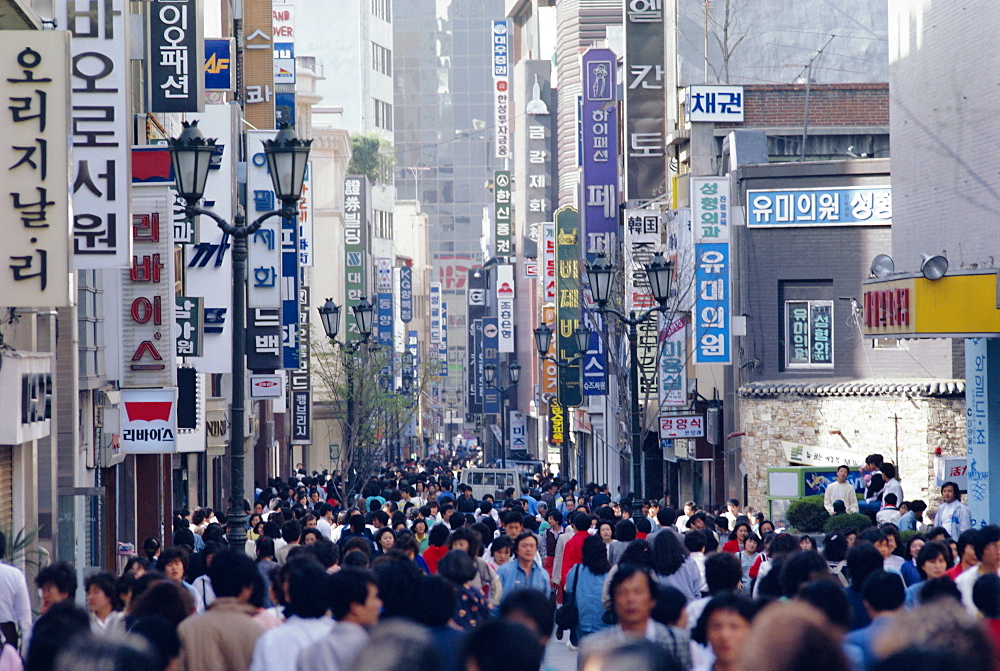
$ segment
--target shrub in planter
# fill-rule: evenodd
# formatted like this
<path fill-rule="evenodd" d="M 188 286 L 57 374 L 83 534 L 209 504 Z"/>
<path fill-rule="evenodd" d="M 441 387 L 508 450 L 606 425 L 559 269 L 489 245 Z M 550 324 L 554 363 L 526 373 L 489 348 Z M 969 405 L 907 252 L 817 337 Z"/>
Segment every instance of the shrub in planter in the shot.
<path fill-rule="evenodd" d="M 787 513 L 787 519 L 790 526 L 801 532 L 816 532 L 821 530 L 825 521 L 830 517 L 824 507 L 823 496 L 818 495 L 802 498 L 792 503 L 789 507 Z"/>
<path fill-rule="evenodd" d="M 858 513 L 847 513 L 849 514 L 836 515 L 828 518 L 824 523 L 822 529 L 824 533 L 831 533 L 837 531 L 842 531 L 848 528 L 853 528 L 860 531 L 873 525 L 869 516 Z"/>

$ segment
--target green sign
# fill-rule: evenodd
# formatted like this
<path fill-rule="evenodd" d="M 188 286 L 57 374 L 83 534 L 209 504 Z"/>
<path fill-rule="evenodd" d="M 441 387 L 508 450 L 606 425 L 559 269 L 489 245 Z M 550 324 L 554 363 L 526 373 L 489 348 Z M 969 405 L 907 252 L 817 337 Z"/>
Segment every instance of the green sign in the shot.
<path fill-rule="evenodd" d="M 193 297 L 175 296 L 175 322 L 178 328 L 175 344 L 177 356 L 192 357 L 198 357 L 203 356 L 204 326 L 203 297 Z"/>
<path fill-rule="evenodd" d="M 574 208 L 565 207 L 555 212 L 557 294 L 556 301 L 556 357 L 560 360 L 568 360 L 579 353 L 573 333 L 581 321 L 581 265 L 580 220 L 578 211 Z M 559 404 L 564 407 L 580 407 L 583 402 L 580 360 L 573 365 L 559 368 L 559 385 L 558 394 Z"/>
<path fill-rule="evenodd" d="M 353 308 L 367 295 L 365 247 L 369 217 L 369 187 L 367 176 L 351 175 L 345 178 L 344 215 L 345 245 L 345 302 L 343 310 L 346 330 L 344 340 L 349 343 L 361 340 L 360 330 L 353 316 Z"/>
<path fill-rule="evenodd" d="M 494 233 L 495 247 L 494 252 L 495 256 L 506 258 L 512 254 L 511 231 L 511 187 L 510 171 L 495 171 L 494 176 Z"/>

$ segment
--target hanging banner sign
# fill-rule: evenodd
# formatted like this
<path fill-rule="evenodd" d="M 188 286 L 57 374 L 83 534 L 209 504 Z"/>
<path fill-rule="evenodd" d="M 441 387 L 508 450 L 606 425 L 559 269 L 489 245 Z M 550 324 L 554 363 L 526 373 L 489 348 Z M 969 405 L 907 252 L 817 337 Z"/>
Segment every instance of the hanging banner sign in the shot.
<path fill-rule="evenodd" d="M 311 444 L 311 403 L 310 322 L 311 316 L 309 287 L 301 286 L 299 299 L 300 315 L 300 367 L 296 370 L 287 370 L 291 400 L 292 431 L 290 444 L 305 445 Z"/>
<path fill-rule="evenodd" d="M 499 331 L 496 317 L 483 318 L 483 338 L 482 345 L 484 366 L 493 364 L 499 376 L 499 363 L 498 340 Z M 484 387 L 484 414 L 498 414 L 501 410 L 501 396 L 496 388 Z"/>
<path fill-rule="evenodd" d="M 560 404 L 557 399 L 551 399 L 548 404 L 549 410 L 549 444 L 555 446 L 561 446 L 565 443 L 566 429 L 566 415 L 565 410 Z"/>
<path fill-rule="evenodd" d="M 583 220 L 586 242 L 585 251 L 589 262 L 598 254 L 607 252 L 613 259 L 619 226 L 618 191 L 618 143 L 616 91 L 617 56 L 609 49 L 588 49 L 583 58 L 583 101 L 582 105 L 583 181 L 581 192 Z"/>
<path fill-rule="evenodd" d="M 504 353 L 513 353 L 515 349 L 514 328 L 514 319 L 515 315 L 514 302 L 515 296 L 514 269 L 513 265 L 499 265 L 497 269 L 497 290 L 496 288 L 499 332 L 499 352 Z"/>
<path fill-rule="evenodd" d="M 494 110 L 495 158 L 510 158 L 510 106 L 511 98 L 510 93 L 509 64 L 510 63 L 508 37 L 510 33 L 510 23 L 506 20 L 494 20 L 492 26 L 492 62 Z"/>
<path fill-rule="evenodd" d="M 591 335 L 588 349 L 582 361 L 583 390 L 584 396 L 598 396 L 607 394 L 607 359 L 604 343 L 601 337 L 602 329 L 602 316 L 595 312 L 584 312 L 583 318 L 584 325 L 591 330 Z"/>
<path fill-rule="evenodd" d="M 413 290 L 412 269 L 408 266 L 399 267 L 400 318 L 402 322 L 407 323 L 411 322 L 413 318 Z"/>
<path fill-rule="evenodd" d="M 148 11 L 149 22 L 148 41 L 149 46 L 148 73 L 149 112 L 160 113 L 203 112 L 205 105 L 203 68 L 204 40 L 202 33 L 202 4 L 196 0 L 153 0 Z"/>
<path fill-rule="evenodd" d="M 247 239 L 248 251 L 248 280 L 247 303 L 250 308 L 278 308 L 282 307 L 281 284 L 283 276 L 282 265 L 282 240 L 283 226 L 280 218 L 273 217 L 266 220 L 262 226 Z M 266 156 L 263 150 L 263 141 L 273 139 L 275 130 L 247 131 L 246 136 L 247 153 L 249 158 L 247 165 L 247 219 L 252 221 L 262 214 L 277 209 L 276 200 L 268 170 Z"/>
<path fill-rule="evenodd" d="M 344 311 L 353 316 L 353 308 L 367 295 L 366 256 L 366 245 L 368 226 L 370 219 L 370 189 L 367 177 L 354 175 L 345 177 L 344 225 L 345 233 L 344 247 L 345 253 L 345 302 Z M 352 319 L 348 319 L 348 328 L 345 340 L 350 343 L 362 340 L 357 323 Z"/>
<path fill-rule="evenodd" d="M 664 71 L 663 63 L 664 45 L 663 7 L 661 0 L 630 0 L 624 4 L 625 52 L 625 84 L 626 200 L 650 201 L 666 194 L 665 120 Z"/>
<path fill-rule="evenodd" d="M 656 305 L 645 268 L 661 247 L 660 216 L 658 212 L 647 210 L 628 210 L 626 214 L 625 241 L 625 262 L 626 306 L 628 311 L 639 313 Z M 642 399 L 657 398 L 659 393 L 658 377 L 659 331 L 660 314 L 656 314 L 637 326 L 637 348 L 639 380 L 639 394 Z"/>
<path fill-rule="evenodd" d="M 440 342 L 441 334 L 441 284 L 433 281 L 430 285 L 429 301 L 430 323 L 430 343 L 435 346 Z"/>
<path fill-rule="evenodd" d="M 282 321 L 281 310 L 277 308 L 248 308 L 246 336 L 247 352 L 247 368 L 254 371 L 273 371 L 282 368 Z"/>
<path fill-rule="evenodd" d="M 664 339 L 660 359 L 660 407 L 673 406 L 687 405 L 687 346 L 686 317 L 681 316 L 675 319 L 666 327 L 661 335 Z"/>
<path fill-rule="evenodd" d="M 568 361 L 579 353 L 574 334 L 581 321 L 580 220 L 578 210 L 565 206 L 557 211 L 555 217 L 556 241 L 556 258 L 558 293 L 556 320 L 557 359 Z M 583 402 L 580 359 L 573 364 L 559 369 L 559 402 L 564 408 L 579 407 Z"/>
<path fill-rule="evenodd" d="M 708 363 L 731 364 L 730 289 L 730 271 L 729 248 L 730 231 L 729 212 L 729 178 L 692 178 L 691 201 L 692 227 L 695 244 L 695 310 L 693 315 L 695 339 L 695 363 Z"/>
<path fill-rule="evenodd" d="M 157 388 L 122 389 L 120 409 L 121 417 L 121 435 L 120 452 L 127 454 L 166 454 L 176 452 L 177 418 L 177 387 Z"/>
<path fill-rule="evenodd" d="M 494 255 L 505 260 L 512 254 L 511 231 L 511 184 L 509 171 L 494 171 Z"/>
<path fill-rule="evenodd" d="M 190 297 L 176 296 L 175 318 L 178 329 L 176 337 L 176 356 L 184 356 L 199 357 L 203 355 L 204 326 L 203 309 L 203 297 Z"/>
<path fill-rule="evenodd" d="M 204 55 L 205 91 L 233 92 L 235 86 L 234 68 L 235 62 L 233 58 L 234 44 L 233 39 L 205 39 Z"/>

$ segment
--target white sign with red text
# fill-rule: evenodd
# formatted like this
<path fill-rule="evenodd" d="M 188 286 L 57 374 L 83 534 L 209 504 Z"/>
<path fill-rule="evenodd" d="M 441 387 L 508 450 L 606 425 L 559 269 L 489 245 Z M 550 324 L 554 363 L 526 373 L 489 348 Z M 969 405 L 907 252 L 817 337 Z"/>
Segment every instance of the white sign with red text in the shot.
<path fill-rule="evenodd" d="M 704 416 L 691 414 L 689 415 L 660 415 L 660 439 L 685 438 L 695 438 L 704 437 Z"/>

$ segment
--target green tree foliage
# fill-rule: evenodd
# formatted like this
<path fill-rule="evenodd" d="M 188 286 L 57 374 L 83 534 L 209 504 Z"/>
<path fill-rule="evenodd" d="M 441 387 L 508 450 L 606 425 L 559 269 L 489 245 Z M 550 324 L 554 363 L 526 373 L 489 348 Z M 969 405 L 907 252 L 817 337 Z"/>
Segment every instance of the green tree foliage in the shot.
<path fill-rule="evenodd" d="M 824 507 L 822 495 L 805 497 L 790 504 L 787 514 L 788 523 L 795 529 L 801 532 L 816 532 L 821 530 L 825 521 L 830 517 Z"/>
<path fill-rule="evenodd" d="M 389 184 L 392 180 L 392 174 L 395 168 L 395 159 L 392 146 L 388 141 L 374 133 L 351 134 L 352 154 L 348 169 L 348 174 L 366 175 L 373 184 Z"/>
<path fill-rule="evenodd" d="M 872 526 L 872 521 L 867 515 L 858 513 L 850 513 L 829 517 L 823 525 L 823 529 L 824 533 L 829 533 L 841 531 L 849 528 L 853 528 L 857 530 L 862 530 Z"/>

